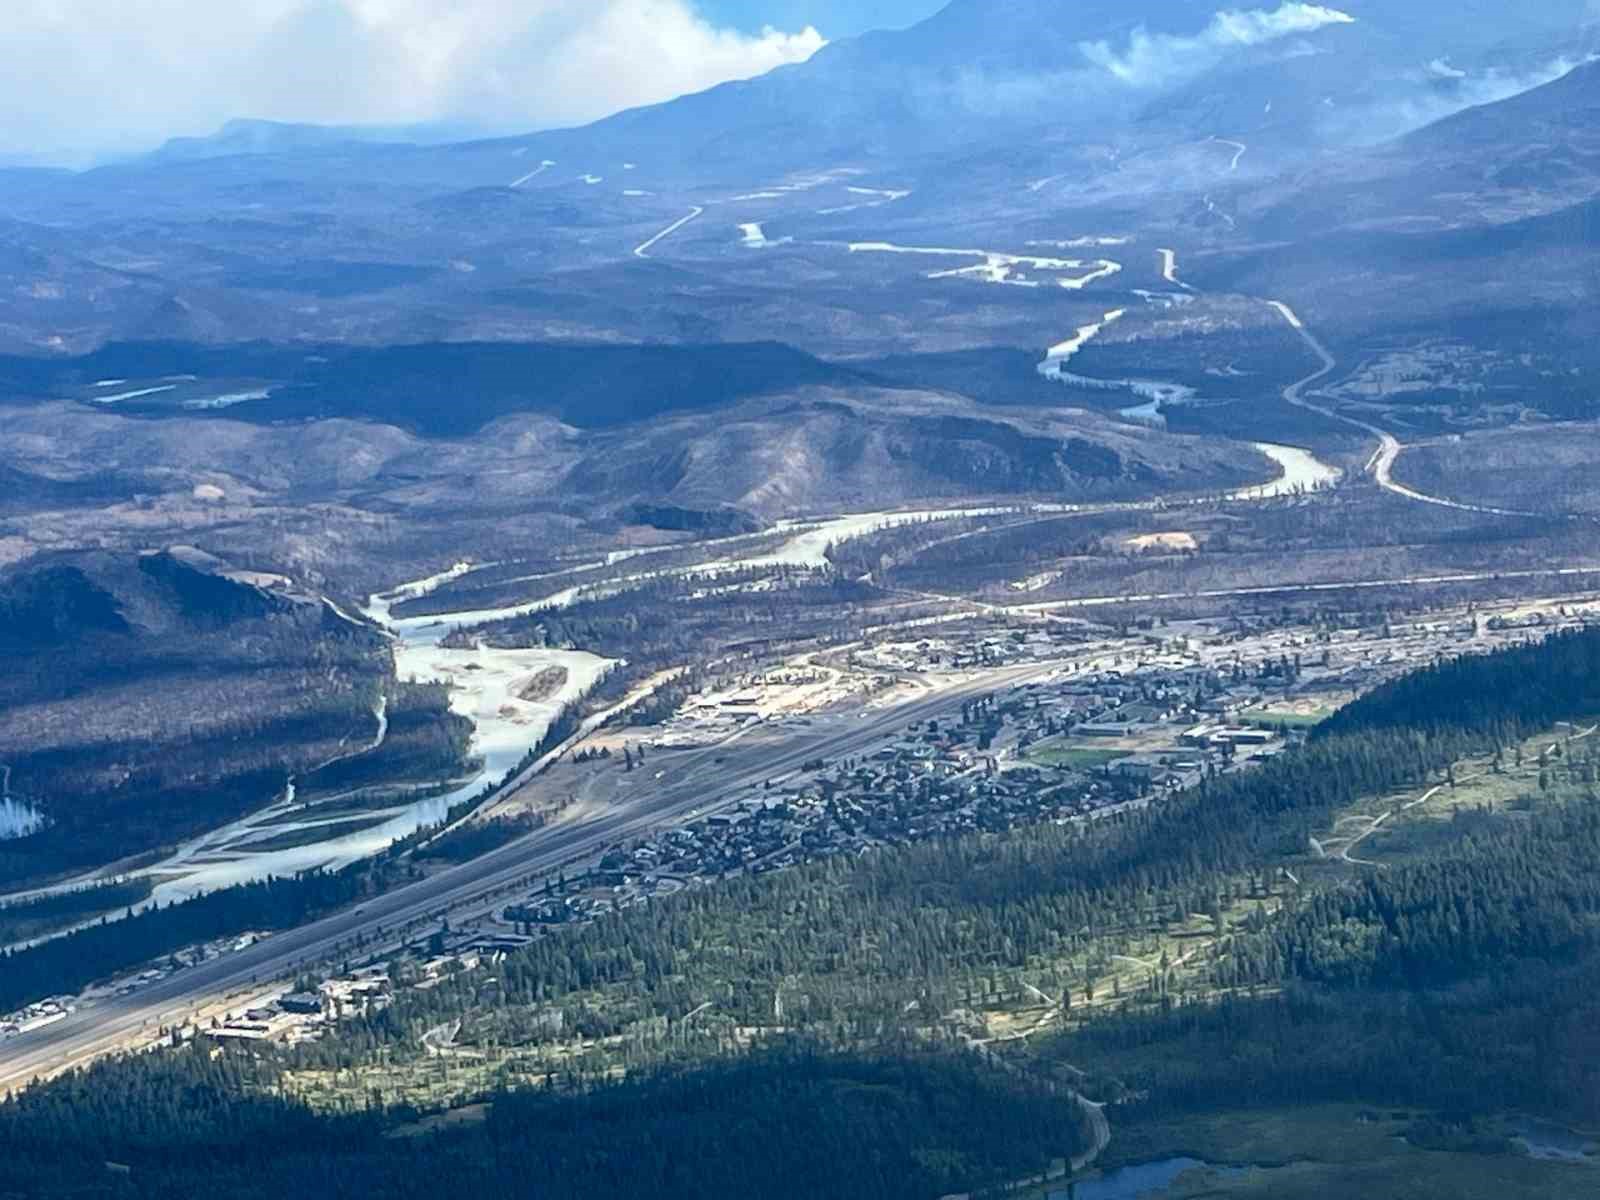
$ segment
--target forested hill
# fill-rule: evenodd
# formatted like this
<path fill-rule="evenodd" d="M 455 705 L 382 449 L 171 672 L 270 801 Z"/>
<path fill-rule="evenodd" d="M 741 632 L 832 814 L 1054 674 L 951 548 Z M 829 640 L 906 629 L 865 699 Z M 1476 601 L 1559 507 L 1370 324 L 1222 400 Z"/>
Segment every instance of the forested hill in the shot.
<path fill-rule="evenodd" d="M 1503 743 L 1549 727 L 1561 719 L 1600 713 L 1600 630 L 1593 627 L 1556 634 L 1548 639 L 1494 654 L 1455 658 L 1410 674 L 1379 688 L 1339 712 L 1316 731 L 1319 740 L 1364 732 L 1404 728 L 1420 734 L 1465 732 L 1497 738 Z"/>
<path fill-rule="evenodd" d="M 846 1056 L 796 1044 L 679 1073 L 650 1074 L 578 1095 L 536 1090 L 499 1097 L 481 1125 L 470 1118 L 440 1137 L 384 1137 L 385 1121 L 372 1114 L 322 1118 L 273 1097 L 274 1068 L 243 1056 L 215 1060 L 201 1051 L 118 1064 L 0 1108 L 0 1197 L 112 1197 L 116 1200 L 279 1200 L 292 1195 L 328 1200 L 422 1200 L 473 1195 L 544 1200 L 704 1200 L 709 1197 L 775 1200 L 920 1200 L 1046 1173 L 1055 1157 L 1080 1152 L 1087 1142 L 1081 1107 L 1067 1090 L 1020 1076 L 977 1058 L 909 1046 Z"/>

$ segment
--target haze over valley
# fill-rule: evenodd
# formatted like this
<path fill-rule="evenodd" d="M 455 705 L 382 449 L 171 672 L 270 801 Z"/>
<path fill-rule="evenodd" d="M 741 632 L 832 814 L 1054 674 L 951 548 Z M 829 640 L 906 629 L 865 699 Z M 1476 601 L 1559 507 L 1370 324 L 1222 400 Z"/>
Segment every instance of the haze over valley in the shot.
<path fill-rule="evenodd" d="M 339 2 L 342 81 L 308 48 L 298 97 L 248 67 L 311 18 L 293 4 L 204 27 L 239 74 L 62 132 L 95 89 L 78 68 L 40 94 L 51 119 L 0 170 L 0 1078 L 4 1195 L 425 1194 L 459 1181 L 541 1195 L 1067 1196 L 1415 1195 L 1422 1177 L 1470 1198 L 1590 1195 L 1600 1110 L 1592 1050 L 1600 579 L 1600 15 L 1588 1 L 954 0 L 903 27 L 829 39 L 824 6 L 568 5 L 364 8 Z M 67 35 L 29 6 L 5 51 Z M 193 121 L 237 97 L 265 105 L 196 136 Z M 141 62 L 155 30 L 117 33 Z"/>

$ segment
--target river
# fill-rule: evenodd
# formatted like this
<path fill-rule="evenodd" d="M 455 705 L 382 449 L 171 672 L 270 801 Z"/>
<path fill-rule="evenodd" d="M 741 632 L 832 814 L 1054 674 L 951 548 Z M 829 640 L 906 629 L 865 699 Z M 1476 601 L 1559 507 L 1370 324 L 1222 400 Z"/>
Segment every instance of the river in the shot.
<path fill-rule="evenodd" d="M 285 811 L 295 800 L 294 783 L 271 810 L 187 847 L 151 872 L 163 878 L 148 902 L 166 904 L 238 884 L 318 869 L 338 869 L 373 855 L 422 828 L 440 823 L 451 809 L 504 779 L 543 738 L 561 709 L 585 695 L 616 665 L 610 660 L 587 652 L 549 649 L 504 650 L 479 645 L 464 649 L 445 648 L 440 643 L 472 613 L 396 620 L 391 609 L 402 601 L 425 595 L 472 570 L 466 564 L 372 597 L 362 612 L 393 636 L 397 678 L 448 685 L 451 709 L 473 723 L 473 769 L 465 778 L 438 781 L 450 785 L 442 794 L 387 810 L 386 819 L 372 827 L 299 847 L 267 851 L 250 851 L 248 841 L 314 827 L 320 819 L 314 807 L 303 811 L 304 823 L 259 824 L 260 818 Z M 536 678 L 553 667 L 565 671 L 563 683 L 548 695 L 524 694 Z M 389 729 L 386 705 L 379 712 L 379 745 Z"/>
<path fill-rule="evenodd" d="M 1587 1135 L 1553 1123 L 1531 1119 L 1524 1119 L 1515 1125 L 1514 1139 L 1535 1159 L 1593 1166 L 1600 1166 L 1600 1144 Z"/>
<path fill-rule="evenodd" d="M 1190 1172 L 1206 1172 L 1213 1179 L 1236 1178 L 1248 1174 L 1251 1168 L 1226 1167 L 1213 1165 L 1191 1157 L 1178 1157 L 1149 1163 L 1129 1166 L 1072 1184 L 1053 1187 L 1048 1191 L 1048 1200 L 1144 1200 L 1162 1195 L 1182 1176 Z"/>
<path fill-rule="evenodd" d="M 368 828 L 304 846 L 268 851 L 250 850 L 249 842 L 315 826 L 320 819 L 314 808 L 294 813 L 295 784 L 269 809 L 191 843 L 145 873 L 159 881 L 148 903 L 167 904 L 237 884 L 321 868 L 338 868 L 375 855 L 395 841 L 442 820 L 451 808 L 501 781 L 544 736 L 561 708 L 588 693 L 617 664 L 584 651 L 545 649 L 448 648 L 441 645 L 453 630 L 572 604 L 588 589 L 582 584 L 529 605 L 401 619 L 392 612 L 403 601 L 425 596 L 477 569 L 463 562 L 448 570 L 370 597 L 362 613 L 393 636 L 397 678 L 447 684 L 452 709 L 472 722 L 475 769 L 464 779 L 438 781 L 449 785 L 440 795 L 375 814 L 385 819 Z M 713 574 L 745 568 L 823 568 L 830 546 L 886 528 L 913 523 L 1004 515 L 1019 510 L 1011 506 L 847 514 L 819 520 L 785 520 L 773 528 L 788 537 L 777 549 L 743 558 L 734 556 L 593 585 L 621 590 L 662 575 Z M 1280 467 L 1279 479 L 1231 494 L 1230 500 L 1259 500 L 1311 492 L 1337 481 L 1340 473 L 1299 448 L 1260 443 L 1255 447 Z M 43 818 L 10 797 L 0 807 L 0 838 L 31 832 Z M 523 698 L 532 680 L 553 667 L 565 672 L 564 683 L 550 695 Z M 1079 506 L 1034 504 L 1021 507 L 1036 513 L 1077 511 Z M 1053 352 L 1053 360 L 1062 367 L 1086 336 Z M 387 710 L 379 710 L 377 748 L 388 731 Z M 301 819 L 285 824 L 286 814 Z"/>
<path fill-rule="evenodd" d="M 1282 473 L 1278 479 L 1266 484 L 1240 490 L 1230 494 L 1229 499 L 1239 501 L 1256 501 L 1289 496 L 1310 494 L 1332 486 L 1342 480 L 1343 472 L 1323 462 L 1303 448 L 1264 443 L 1253 443 L 1254 448 L 1277 464 Z"/>

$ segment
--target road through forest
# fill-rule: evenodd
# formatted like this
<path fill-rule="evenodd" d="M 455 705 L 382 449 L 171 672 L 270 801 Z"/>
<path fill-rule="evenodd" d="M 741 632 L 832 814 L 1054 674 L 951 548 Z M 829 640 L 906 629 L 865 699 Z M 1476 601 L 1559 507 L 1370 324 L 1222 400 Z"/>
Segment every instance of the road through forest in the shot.
<path fill-rule="evenodd" d="M 1290 306 L 1279 300 L 1268 300 L 1267 304 L 1279 313 L 1323 363 L 1319 370 L 1285 389 L 1282 396 L 1290 404 L 1337 422 L 1353 426 L 1378 439 L 1379 445 L 1366 467 L 1380 487 L 1389 493 L 1411 501 L 1467 512 L 1507 517 L 1536 517 L 1550 515 L 1466 503 L 1427 494 L 1395 481 L 1392 474 L 1395 463 L 1406 448 L 1393 435 L 1375 425 L 1305 399 L 1305 391 L 1334 373 L 1338 366 L 1337 360 Z"/>

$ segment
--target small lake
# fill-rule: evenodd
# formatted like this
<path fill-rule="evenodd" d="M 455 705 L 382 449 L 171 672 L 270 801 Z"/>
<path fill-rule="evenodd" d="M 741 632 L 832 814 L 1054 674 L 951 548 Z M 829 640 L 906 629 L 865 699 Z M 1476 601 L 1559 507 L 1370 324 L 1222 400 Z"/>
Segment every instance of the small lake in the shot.
<path fill-rule="evenodd" d="M 1531 1157 L 1539 1160 L 1579 1163 L 1600 1166 L 1600 1148 L 1593 1139 L 1557 1124 L 1529 1119 L 1519 1122 L 1514 1128 L 1514 1140 L 1526 1149 Z"/>
<path fill-rule="evenodd" d="M 1186 1172 L 1203 1168 L 1219 1178 L 1239 1177 L 1247 1173 L 1247 1168 L 1219 1167 L 1190 1157 L 1180 1157 L 1126 1167 L 1078 1183 L 1070 1187 L 1055 1188 L 1050 1191 L 1048 1200 L 1140 1200 L 1161 1194 Z"/>

